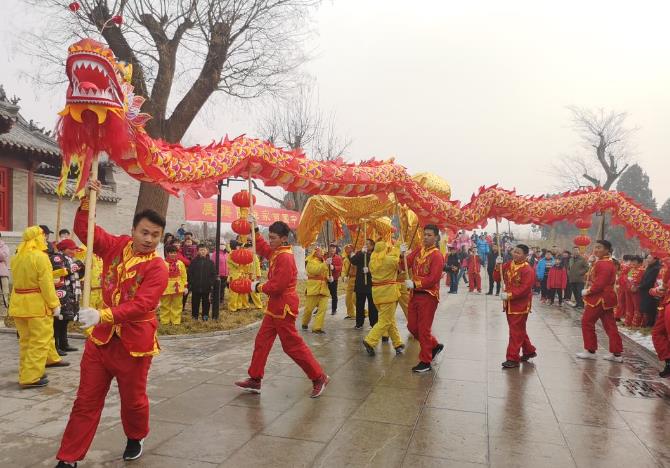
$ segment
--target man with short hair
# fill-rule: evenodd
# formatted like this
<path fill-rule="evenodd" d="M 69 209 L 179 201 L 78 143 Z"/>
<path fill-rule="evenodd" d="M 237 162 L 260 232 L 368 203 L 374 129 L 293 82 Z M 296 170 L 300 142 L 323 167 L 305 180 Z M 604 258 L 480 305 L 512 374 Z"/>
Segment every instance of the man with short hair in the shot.
<path fill-rule="evenodd" d="M 412 279 L 406 279 L 406 287 L 411 290 L 411 294 L 408 311 L 408 328 L 410 332 L 420 343 L 419 363 L 411 370 L 418 373 L 432 371 L 431 363 L 444 347 L 432 334 L 432 325 L 437 307 L 439 303 L 439 289 L 444 259 L 436 245 L 439 234 L 439 227 L 429 224 L 424 227 L 423 236 L 423 245 L 413 250 L 407 257 L 407 264 L 412 274 Z"/>
<path fill-rule="evenodd" d="M 375 325 L 378 319 L 378 312 L 372 296 L 372 277 L 368 267 L 370 260 L 371 254 L 374 250 L 375 242 L 371 239 L 366 239 L 362 248 L 359 252 L 350 254 L 350 261 L 352 265 L 356 267 L 355 289 L 356 297 L 356 320 L 355 329 L 362 330 L 365 320 L 365 306 L 367 301 L 368 318 L 371 328 Z"/>
<path fill-rule="evenodd" d="M 585 308 L 582 318 L 582 331 L 585 351 L 577 353 L 576 357 L 582 359 L 596 359 L 596 351 L 598 346 L 595 328 L 596 321 L 600 320 L 609 340 L 609 347 L 610 353 L 604 359 L 619 363 L 623 362 L 623 345 L 614 316 L 614 309 L 617 304 L 617 298 L 614 287 L 616 280 L 617 267 L 611 258 L 612 246 L 608 240 L 598 240 L 595 245 L 593 253 L 596 259 L 588 274 L 586 287 L 583 293 Z"/>
<path fill-rule="evenodd" d="M 532 289 L 535 282 L 535 271 L 528 263 L 527 258 L 530 249 L 525 244 L 519 244 L 512 250 L 513 260 L 502 265 L 502 273 L 504 281 L 505 289 L 501 296 L 509 328 L 509 339 L 505 362 L 501 363 L 504 369 L 518 367 L 520 361 L 526 361 L 537 356 L 536 349 L 532 344 L 527 334 L 526 327 L 527 320 L 531 310 L 533 293 Z M 500 280 L 499 269 L 495 271 L 498 281 Z M 499 265 L 502 259 L 497 259 L 495 263 Z M 519 355 L 519 350 L 523 350 L 523 355 Z"/>
<path fill-rule="evenodd" d="M 127 442 L 123 460 L 134 460 L 142 456 L 143 442 L 149 431 L 149 403 L 146 393 L 147 376 L 153 356 L 158 354 L 156 309 L 168 282 L 168 272 L 164 260 L 157 255 L 155 250 L 163 235 L 166 220 L 153 210 L 145 210 L 135 214 L 130 235 L 114 236 L 95 225 L 93 252 L 103 260 L 102 293 L 105 307 L 101 309 L 83 308 L 79 311 L 79 322 L 89 335 L 80 365 L 80 380 L 77 394 L 57 457 L 60 467 L 71 467 L 84 458 L 94 437 L 112 379 L 116 377 L 121 404 L 121 418 Z M 87 240 L 89 208 L 88 194 L 81 202 L 74 221 L 74 232 L 81 239 Z M 97 180 L 88 182 L 88 189 L 99 191 L 102 185 Z"/>
<path fill-rule="evenodd" d="M 256 249 L 259 255 L 269 260 L 268 277 L 266 282 L 253 281 L 250 290 L 268 295 L 268 302 L 263 320 L 255 341 L 251 364 L 248 370 L 249 378 L 235 382 L 236 386 L 252 393 L 261 393 L 261 381 L 264 376 L 264 369 L 275 339 L 279 335 L 283 351 L 299 365 L 313 383 L 311 398 L 317 398 L 322 394 L 330 380 L 296 329 L 295 322 L 299 309 L 299 298 L 296 290 L 297 284 L 297 269 L 291 246 L 288 244 L 289 228 L 286 223 L 277 220 L 269 228 L 269 234 L 267 243 L 257 230 L 256 235 Z M 250 224 L 255 224 L 255 218 L 249 215 Z"/>
<path fill-rule="evenodd" d="M 190 291 L 192 298 L 192 316 L 193 320 L 198 320 L 200 312 L 200 307 L 202 303 L 202 321 L 209 321 L 210 299 L 210 295 L 216 281 L 217 275 L 215 263 L 210 259 L 207 246 L 203 243 L 198 245 L 198 252 L 197 256 L 193 258 L 188 268 L 188 287 L 186 294 Z"/>

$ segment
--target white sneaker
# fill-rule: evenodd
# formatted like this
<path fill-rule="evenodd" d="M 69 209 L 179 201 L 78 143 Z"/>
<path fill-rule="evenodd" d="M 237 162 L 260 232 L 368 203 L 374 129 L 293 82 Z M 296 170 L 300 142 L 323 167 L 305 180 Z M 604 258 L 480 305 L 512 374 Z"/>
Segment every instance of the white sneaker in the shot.
<path fill-rule="evenodd" d="M 619 363 L 623 363 L 623 361 L 624 361 L 622 356 L 617 356 L 611 353 L 605 356 L 604 355 L 604 359 L 610 361 Z"/>
<path fill-rule="evenodd" d="M 584 352 L 580 352 L 576 353 L 576 357 L 580 359 L 588 359 L 593 360 L 597 359 L 597 355 L 595 353 L 591 353 L 587 351 L 582 351 Z"/>

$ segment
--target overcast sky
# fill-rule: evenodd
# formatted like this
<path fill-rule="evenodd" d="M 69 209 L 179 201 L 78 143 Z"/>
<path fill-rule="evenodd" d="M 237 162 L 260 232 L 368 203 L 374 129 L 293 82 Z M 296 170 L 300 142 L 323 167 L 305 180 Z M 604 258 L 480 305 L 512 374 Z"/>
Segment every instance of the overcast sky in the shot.
<path fill-rule="evenodd" d="M 651 185 L 659 206 L 670 196 L 670 174 L 667 161 L 670 151 L 670 29 L 667 25 L 670 3 L 663 1 L 485 1 L 335 0 L 324 3 L 315 16 L 315 35 L 309 47 L 316 53 L 306 68 L 316 81 L 321 108 L 336 114 L 339 133 L 353 141 L 349 154 L 349 160 L 394 157 L 412 173 L 427 171 L 438 174 L 451 183 L 454 197 L 466 201 L 479 186 L 497 183 L 527 195 L 551 191 L 561 181 L 549 172 L 551 163 L 579 149 L 566 106 L 600 107 L 630 112 L 629 125 L 641 127 L 635 139 L 637 160 L 651 177 Z M 15 49 L 23 31 L 39 22 L 20 0 L 4 0 L 5 19 L 0 25 L 0 79 L 8 93 L 20 96 L 23 115 L 51 127 L 66 93 L 32 86 L 20 72 L 38 64 Z M 263 111 L 258 104 L 236 105 L 227 99 L 217 99 L 190 128 L 185 141 L 205 143 L 226 133 L 254 135 L 257 118 Z"/>

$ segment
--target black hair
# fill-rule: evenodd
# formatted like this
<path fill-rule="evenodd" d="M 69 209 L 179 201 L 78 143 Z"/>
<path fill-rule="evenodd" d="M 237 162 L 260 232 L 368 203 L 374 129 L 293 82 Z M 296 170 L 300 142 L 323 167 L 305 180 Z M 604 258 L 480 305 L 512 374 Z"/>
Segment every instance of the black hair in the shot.
<path fill-rule="evenodd" d="M 136 213 L 133 219 L 133 228 L 137 227 L 137 226 L 141 220 L 145 219 L 154 224 L 160 226 L 163 231 L 166 226 L 166 222 L 165 218 L 155 211 L 151 209 L 146 209 L 137 213 Z"/>
<path fill-rule="evenodd" d="M 276 221 L 269 226 L 269 232 L 277 235 L 280 237 L 288 237 L 291 231 L 287 223 L 280 221 Z"/>
<path fill-rule="evenodd" d="M 632 255 L 631 261 L 634 261 L 638 263 L 642 263 L 643 262 L 643 258 L 642 257 L 638 255 L 634 255 L 633 257 Z"/>
<path fill-rule="evenodd" d="M 203 248 L 207 249 L 209 247 L 204 243 L 199 243 L 197 247 L 198 249 Z"/>
<path fill-rule="evenodd" d="M 527 245 L 523 244 L 517 244 L 516 247 L 517 248 L 521 249 L 524 253 L 526 255 L 530 254 L 529 253 L 529 248 Z"/>
<path fill-rule="evenodd" d="M 68 229 L 61 229 L 58 233 L 59 237 L 60 236 L 64 234 L 68 234 L 69 236 L 70 232 Z"/>
<path fill-rule="evenodd" d="M 369 238 L 365 240 L 369 242 L 374 246 L 376 243 L 375 241 Z"/>
<path fill-rule="evenodd" d="M 605 247 L 611 254 L 613 247 L 612 249 L 612 245 L 610 241 L 602 239 L 595 242 Z"/>
<path fill-rule="evenodd" d="M 189 231 L 186 231 L 184 234 L 184 236 L 189 235 L 193 236 L 193 233 Z"/>
<path fill-rule="evenodd" d="M 165 246 L 165 252 L 166 254 L 170 253 L 174 253 L 178 252 L 178 250 L 176 246 L 172 244 Z"/>
<path fill-rule="evenodd" d="M 622 258 L 623 261 L 630 261 L 632 256 L 628 254 L 624 254 Z"/>
<path fill-rule="evenodd" d="M 175 239 L 174 235 L 171 233 L 166 233 L 164 236 L 163 242 L 164 244 L 168 244 L 168 241 L 171 237 L 171 239 Z"/>
<path fill-rule="evenodd" d="M 439 236 L 439 229 L 436 225 L 432 224 L 428 224 L 424 226 L 424 231 L 427 230 L 431 230 L 436 235 L 434 236 Z"/>

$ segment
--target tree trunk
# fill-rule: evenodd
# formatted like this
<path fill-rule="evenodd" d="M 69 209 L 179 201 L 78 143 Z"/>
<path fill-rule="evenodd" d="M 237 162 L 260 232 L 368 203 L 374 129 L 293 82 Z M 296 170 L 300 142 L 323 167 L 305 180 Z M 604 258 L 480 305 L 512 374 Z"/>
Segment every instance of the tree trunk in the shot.
<path fill-rule="evenodd" d="M 169 199 L 169 194 L 162 189 L 159 185 L 155 185 L 147 182 L 141 182 L 137 202 L 135 213 L 137 213 L 146 209 L 152 209 L 164 217 L 166 217 Z"/>

